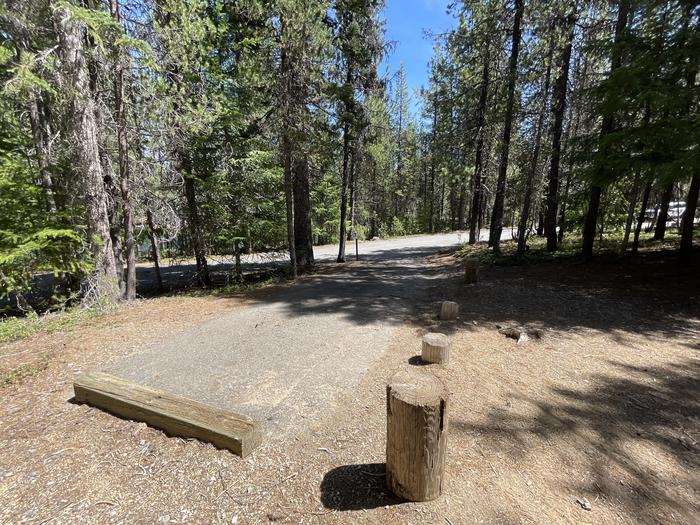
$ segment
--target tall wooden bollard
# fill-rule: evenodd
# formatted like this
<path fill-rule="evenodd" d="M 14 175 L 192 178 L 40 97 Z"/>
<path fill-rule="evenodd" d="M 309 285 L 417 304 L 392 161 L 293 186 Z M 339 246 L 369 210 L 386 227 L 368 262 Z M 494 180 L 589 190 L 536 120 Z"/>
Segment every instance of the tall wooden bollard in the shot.
<path fill-rule="evenodd" d="M 459 306 L 456 302 L 448 301 L 443 301 L 441 305 L 440 313 L 439 318 L 442 320 L 454 320 L 457 318 L 459 310 Z"/>
<path fill-rule="evenodd" d="M 474 258 L 468 258 L 464 260 L 465 278 L 465 283 L 469 284 L 478 283 L 479 263 L 478 259 Z"/>
<path fill-rule="evenodd" d="M 451 343 L 449 337 L 440 333 L 427 333 L 422 340 L 422 347 L 421 360 L 428 363 L 448 364 L 449 360 Z"/>
<path fill-rule="evenodd" d="M 436 498 L 441 494 L 443 482 L 446 450 L 447 413 L 448 392 L 440 380 L 428 372 L 414 369 L 397 373 L 391 380 L 387 388 L 387 422 L 386 475 L 388 488 L 399 497 L 412 501 L 428 501 Z"/>

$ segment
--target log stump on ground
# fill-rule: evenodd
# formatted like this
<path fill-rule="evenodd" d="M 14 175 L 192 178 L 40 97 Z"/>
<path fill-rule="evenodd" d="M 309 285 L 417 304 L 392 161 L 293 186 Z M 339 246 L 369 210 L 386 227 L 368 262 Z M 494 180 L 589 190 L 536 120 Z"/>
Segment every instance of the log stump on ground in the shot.
<path fill-rule="evenodd" d="M 442 320 L 454 320 L 457 318 L 459 311 L 459 306 L 456 302 L 448 301 L 443 301 L 441 305 L 440 313 L 439 318 Z"/>
<path fill-rule="evenodd" d="M 449 360 L 451 344 L 449 337 L 447 335 L 435 332 L 424 335 L 422 342 L 422 349 L 421 360 L 427 363 L 448 364 Z"/>
<path fill-rule="evenodd" d="M 399 497 L 412 501 L 428 501 L 436 498 L 441 494 L 443 482 L 446 450 L 447 414 L 448 393 L 442 382 L 433 375 L 424 370 L 414 369 L 397 373 L 391 380 L 387 388 L 387 419 L 386 476 L 388 488 Z"/>
<path fill-rule="evenodd" d="M 469 284 L 478 283 L 479 263 L 478 259 L 474 258 L 467 258 L 464 263 L 465 275 L 465 283 Z"/>

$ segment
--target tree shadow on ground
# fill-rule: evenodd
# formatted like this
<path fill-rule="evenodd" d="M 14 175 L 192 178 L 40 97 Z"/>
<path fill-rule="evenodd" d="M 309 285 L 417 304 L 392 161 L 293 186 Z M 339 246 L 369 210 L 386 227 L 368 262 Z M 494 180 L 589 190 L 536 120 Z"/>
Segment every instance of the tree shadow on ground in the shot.
<path fill-rule="evenodd" d="M 392 494 L 386 486 L 385 469 L 385 463 L 371 463 L 348 465 L 334 468 L 325 474 L 321 483 L 321 502 L 326 508 L 344 511 L 365 509 L 366 510 L 402 503 L 403 501 Z"/>
<path fill-rule="evenodd" d="M 606 333 L 620 344 L 626 344 L 628 335 L 641 333 L 663 337 L 675 337 L 696 333 L 700 326 L 700 264 L 685 268 L 678 265 L 674 254 L 659 252 L 641 255 L 633 261 L 612 257 L 602 257 L 587 263 L 572 258 L 519 266 L 484 267 L 478 284 L 465 284 L 460 263 L 430 264 L 427 257 L 436 253 L 441 246 L 379 250 L 368 255 L 359 263 L 324 266 L 319 274 L 306 277 L 281 291 L 275 287 L 250 294 L 252 300 L 281 304 L 288 317 L 334 314 L 361 325 L 377 322 L 395 324 L 409 322 L 417 326 L 448 334 L 485 325 L 516 323 L 559 332 L 574 331 L 580 328 L 591 329 Z M 437 316 L 441 300 L 452 300 L 460 303 L 460 316 L 456 322 L 439 322 Z M 686 342 L 690 347 L 700 348 L 697 342 Z"/>
<path fill-rule="evenodd" d="M 250 294 L 250 298 L 256 301 L 282 304 L 285 313 L 290 317 L 305 316 L 336 315 L 361 325 L 376 323 L 400 324 L 414 318 L 417 313 L 437 313 L 435 304 L 429 299 L 431 292 L 438 288 L 438 282 L 443 276 L 433 267 L 427 265 L 425 258 L 436 251 L 436 247 L 415 248 L 378 251 L 366 256 L 360 263 L 348 263 L 344 266 L 322 267 L 320 272 L 301 279 L 292 287 L 287 287 L 281 292 L 276 288 L 263 289 Z M 421 297 L 420 302 L 416 302 L 417 297 Z"/>
<path fill-rule="evenodd" d="M 560 454 L 566 454 L 566 448 L 574 446 L 576 455 L 588 461 L 592 478 L 587 482 L 572 481 L 568 488 L 575 494 L 586 495 L 589 499 L 604 498 L 614 505 L 623 507 L 640 521 L 664 521 L 656 506 L 661 505 L 683 516 L 699 515 L 700 508 L 692 503 L 693 494 L 679 495 L 678 487 L 669 487 L 669 478 L 690 493 L 697 489 L 697 473 L 700 468 L 700 361 L 688 359 L 681 362 L 664 366 L 643 368 L 609 361 L 611 375 L 598 375 L 590 378 L 591 389 L 551 388 L 556 400 L 551 402 L 524 397 L 512 401 L 534 406 L 536 414 L 519 415 L 500 407 L 492 407 L 486 423 L 475 424 L 459 419 L 449 421 L 451 430 L 487 438 L 488 446 L 501 449 L 506 447 L 521 460 L 544 441 Z M 655 470 L 665 459 L 670 471 L 662 473 Z"/>

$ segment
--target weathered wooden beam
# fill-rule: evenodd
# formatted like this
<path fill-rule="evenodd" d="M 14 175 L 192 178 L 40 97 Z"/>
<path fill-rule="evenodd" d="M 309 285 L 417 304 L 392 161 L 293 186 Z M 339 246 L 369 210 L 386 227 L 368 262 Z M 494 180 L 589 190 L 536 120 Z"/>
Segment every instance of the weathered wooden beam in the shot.
<path fill-rule="evenodd" d="M 96 407 L 121 417 L 144 422 L 173 436 L 192 438 L 211 443 L 219 448 L 227 449 L 242 457 L 246 456 L 263 440 L 259 423 L 248 417 L 195 401 L 158 389 L 137 384 L 109 374 L 100 372 L 91 372 L 79 376 L 74 383 L 75 401 Z"/>

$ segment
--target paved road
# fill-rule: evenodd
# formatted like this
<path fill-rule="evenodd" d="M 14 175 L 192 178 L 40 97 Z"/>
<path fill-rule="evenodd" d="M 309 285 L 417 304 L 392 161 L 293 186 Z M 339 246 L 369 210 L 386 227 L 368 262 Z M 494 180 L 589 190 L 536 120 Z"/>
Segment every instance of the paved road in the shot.
<path fill-rule="evenodd" d="M 252 305 L 236 308 L 218 318 L 177 335 L 167 342 L 149 347 L 112 367 L 109 371 L 140 383 L 167 389 L 188 397 L 244 413 L 263 421 L 266 432 L 279 436 L 296 431 L 324 414 L 340 391 L 358 383 L 365 372 L 386 350 L 396 329 L 407 317 L 415 314 L 415 306 L 427 300 L 434 275 L 426 268 L 425 257 L 447 247 L 457 247 L 462 236 L 453 234 L 411 236 L 392 240 L 361 243 L 361 257 L 370 264 L 350 265 L 343 271 L 303 278 L 297 284 L 265 290 L 256 295 Z M 317 252 L 318 260 L 335 259 L 334 247 L 321 247 Z"/>
<path fill-rule="evenodd" d="M 359 241 L 359 253 L 360 259 L 400 247 L 410 248 L 435 245 L 442 247 L 456 245 L 467 240 L 468 232 L 453 232 L 448 234 L 418 235 L 386 240 Z M 189 260 L 164 263 L 161 270 L 166 289 L 179 289 L 197 284 L 194 261 Z M 244 274 L 273 268 L 288 263 L 288 254 L 284 252 L 246 255 L 242 255 L 242 267 Z M 233 268 L 233 256 L 222 257 L 212 256 L 209 260 L 210 272 L 216 285 L 223 285 L 230 276 Z M 142 263 L 137 266 L 138 292 L 146 295 L 156 292 L 156 277 L 151 263 Z M 338 253 L 338 244 L 313 247 L 315 258 L 317 262 L 335 261 Z M 348 261 L 355 260 L 355 242 L 348 242 L 346 246 L 346 257 Z M 503 234 L 503 239 L 511 239 L 511 229 L 506 229 Z M 488 239 L 488 230 L 481 230 L 481 241 Z"/>

